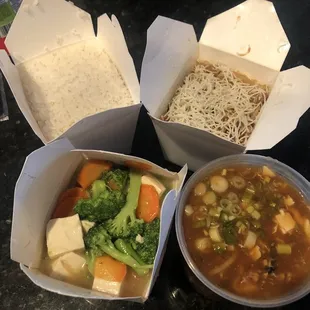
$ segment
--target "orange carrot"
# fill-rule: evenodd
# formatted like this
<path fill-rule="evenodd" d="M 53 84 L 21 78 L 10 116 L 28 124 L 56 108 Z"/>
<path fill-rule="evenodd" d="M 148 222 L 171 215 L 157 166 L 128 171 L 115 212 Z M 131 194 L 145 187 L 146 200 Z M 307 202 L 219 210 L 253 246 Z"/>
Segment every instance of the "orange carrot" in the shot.
<path fill-rule="evenodd" d="M 69 216 L 74 214 L 73 209 L 77 202 L 81 199 L 85 199 L 89 198 L 89 196 L 87 192 L 81 188 L 77 187 L 75 187 L 67 190 L 61 194 L 59 198 L 55 209 L 53 213 L 52 218 L 61 218 Z"/>
<path fill-rule="evenodd" d="M 74 207 L 78 201 L 79 199 L 80 201 L 81 197 L 68 197 L 58 204 L 57 205 L 52 215 L 52 218 L 61 218 L 70 216 L 74 214 L 73 211 Z"/>
<path fill-rule="evenodd" d="M 122 282 L 124 279 L 126 275 L 127 271 L 127 266 L 124 264 L 114 259 L 109 256 L 104 256 L 96 258 L 94 270 L 94 276 L 98 278 L 101 278 L 107 281 Z"/>
<path fill-rule="evenodd" d="M 89 194 L 85 190 L 80 187 L 73 187 L 75 188 L 71 188 L 63 192 L 60 196 L 58 200 L 58 204 L 64 200 L 69 197 L 80 197 L 84 199 L 85 199 L 89 198 Z"/>
<path fill-rule="evenodd" d="M 159 196 L 154 186 L 145 184 L 142 184 L 140 190 L 138 205 L 136 212 L 136 214 L 139 219 L 143 219 L 146 223 L 152 222 L 155 218 L 159 216 L 160 211 L 160 207 Z"/>
<path fill-rule="evenodd" d="M 112 165 L 112 163 L 106 161 L 96 160 L 88 160 L 82 168 L 77 178 L 77 182 L 81 185 L 81 187 L 85 189 L 89 187 L 92 183 L 100 177 L 102 173 L 111 169 Z"/>

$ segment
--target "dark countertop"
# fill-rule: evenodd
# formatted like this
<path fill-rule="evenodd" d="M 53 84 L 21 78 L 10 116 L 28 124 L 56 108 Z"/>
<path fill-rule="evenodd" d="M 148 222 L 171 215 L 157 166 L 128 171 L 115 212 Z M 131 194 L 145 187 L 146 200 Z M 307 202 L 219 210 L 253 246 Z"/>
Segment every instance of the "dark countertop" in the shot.
<path fill-rule="evenodd" d="M 81 299 L 76 299 L 58 295 L 41 289 L 33 284 L 20 270 L 18 264 L 10 260 L 9 248 L 14 187 L 25 159 L 28 154 L 42 145 L 29 126 L 18 108 L 10 91 L 6 85 L 9 108 L 10 120 L 0 123 L 0 238 L 1 242 L 0 253 L 0 309 L 57 309 L 61 310 L 72 309 L 76 310 L 81 309 L 185 309 L 238 309 L 242 307 L 217 298 L 212 294 L 208 297 L 204 297 L 195 291 L 187 277 L 181 253 L 178 247 L 173 227 L 170 237 L 165 258 L 157 281 L 149 299 L 145 304 L 99 301 L 91 302 Z M 118 17 L 121 24 L 131 53 L 134 59 L 139 74 L 145 46 L 147 28 L 158 14 L 184 21 L 193 24 L 199 38 L 206 19 L 242 2 L 232 0 L 176 1 L 94 0 L 75 0 L 76 4 L 91 13 L 96 17 L 103 13 L 114 14 Z M 310 0 L 279 0 L 274 2 L 278 13 L 292 46 L 283 69 L 290 68 L 301 64 L 310 67 L 310 38 L 309 34 L 310 18 Z M 297 129 L 272 149 L 255 153 L 274 157 L 291 166 L 310 180 L 310 115 L 310 109 L 300 120 Z M 146 158 L 169 169 L 177 169 L 174 165 L 165 161 L 153 128 L 145 110 L 142 109 L 138 124 L 133 150 L 134 155 Z M 298 307 L 302 309 L 309 309 L 310 295 L 286 308 Z"/>

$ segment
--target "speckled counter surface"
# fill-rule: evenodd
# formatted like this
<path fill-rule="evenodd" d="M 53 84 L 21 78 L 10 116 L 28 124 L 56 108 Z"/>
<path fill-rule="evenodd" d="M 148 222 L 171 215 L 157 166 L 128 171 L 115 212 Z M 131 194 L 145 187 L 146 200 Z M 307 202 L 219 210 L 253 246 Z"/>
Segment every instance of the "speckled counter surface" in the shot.
<path fill-rule="evenodd" d="M 0 309 L 60 309 L 64 310 L 113 309 L 214 309 L 238 309 L 242 307 L 217 298 L 211 293 L 206 297 L 197 292 L 198 288 L 189 280 L 193 279 L 186 269 L 178 246 L 173 228 L 169 241 L 166 255 L 157 281 L 149 299 L 145 304 L 140 304 L 124 302 L 109 302 L 103 301 L 93 302 L 61 296 L 41 289 L 29 281 L 19 268 L 18 264 L 10 260 L 9 250 L 14 187 L 26 156 L 42 144 L 34 134 L 19 110 L 11 93 L 7 87 L 7 94 L 9 105 L 10 120 L 0 124 Z M 184 21 L 193 24 L 199 38 L 206 19 L 242 2 L 231 0 L 178 1 L 92 0 L 85 1 L 75 0 L 76 4 L 91 13 L 96 17 L 103 13 L 114 14 L 118 17 L 123 28 L 129 49 L 133 57 L 139 74 L 146 41 L 146 30 L 158 14 Z M 284 66 L 285 69 L 303 64 L 310 67 L 310 0 L 279 0 L 274 2 L 278 13 L 292 46 Z M 310 109 L 301 119 L 296 130 L 272 149 L 267 151 L 256 152 L 263 155 L 271 156 L 288 164 L 310 180 Z M 133 148 L 134 155 L 146 158 L 167 168 L 176 169 L 176 167 L 164 160 L 158 141 L 151 123 L 144 109 L 142 109 L 138 125 Z M 288 307 L 289 308 L 309 309 L 310 295 Z"/>

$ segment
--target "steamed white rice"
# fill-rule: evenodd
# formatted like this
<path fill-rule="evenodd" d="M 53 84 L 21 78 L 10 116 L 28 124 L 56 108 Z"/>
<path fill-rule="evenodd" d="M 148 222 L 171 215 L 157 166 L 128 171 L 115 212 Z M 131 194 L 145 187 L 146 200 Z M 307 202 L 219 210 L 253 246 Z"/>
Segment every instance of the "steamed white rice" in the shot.
<path fill-rule="evenodd" d="M 104 50 L 101 40 L 96 38 L 61 48 L 19 65 L 18 68 L 24 89 L 30 108 L 42 131 L 45 138 L 49 141 L 58 137 L 74 124 L 78 121 L 87 116 L 114 108 L 122 107 L 132 105 L 133 101 L 129 91 L 116 67 Z"/>

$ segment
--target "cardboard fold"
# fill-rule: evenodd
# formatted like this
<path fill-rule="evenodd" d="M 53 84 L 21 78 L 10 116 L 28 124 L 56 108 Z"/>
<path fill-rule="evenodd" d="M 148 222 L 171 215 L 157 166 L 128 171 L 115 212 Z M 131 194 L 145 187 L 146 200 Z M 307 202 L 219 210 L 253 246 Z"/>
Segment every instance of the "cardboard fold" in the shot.
<path fill-rule="evenodd" d="M 268 102 L 263 109 L 255 128 L 247 144 L 247 150 L 269 149 L 279 142 L 289 134 L 297 127 L 300 117 L 307 111 L 310 106 L 310 69 L 304 66 L 299 66 L 297 67 L 280 72 L 269 96 Z"/>
<path fill-rule="evenodd" d="M 107 14 L 105 14 L 97 18 L 97 38 L 99 38 L 104 42 L 105 50 L 110 57 L 121 73 L 130 92 L 134 103 L 140 103 L 140 87 L 135 68 L 133 60 L 129 53 L 127 45 L 120 25 L 117 19 L 113 14 L 110 20 Z M 124 55 L 128 55 L 128 57 L 124 57 Z"/>

